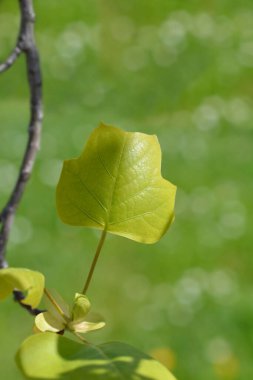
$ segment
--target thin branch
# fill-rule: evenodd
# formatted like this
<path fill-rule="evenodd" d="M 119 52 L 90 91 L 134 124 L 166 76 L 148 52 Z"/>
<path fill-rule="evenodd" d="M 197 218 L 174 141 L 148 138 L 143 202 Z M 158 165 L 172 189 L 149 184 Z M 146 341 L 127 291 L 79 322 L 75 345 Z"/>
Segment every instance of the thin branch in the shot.
<path fill-rule="evenodd" d="M 24 25 L 22 19 L 22 9 L 21 12 L 20 27 L 16 43 L 16 45 L 10 54 L 4 62 L 0 64 L 0 73 L 4 73 L 3 72 L 8 70 L 15 62 L 22 53 L 24 49 Z"/>
<path fill-rule="evenodd" d="M 8 201 L 0 213 L 0 269 L 9 266 L 5 260 L 6 248 L 11 227 L 12 226 L 16 210 L 19 204 L 27 182 L 31 174 L 37 151 L 39 149 L 41 125 L 43 117 L 42 104 L 42 86 L 39 56 L 36 46 L 34 35 L 34 25 L 35 17 L 32 0 L 18 0 L 20 9 L 21 19 L 20 31 L 16 47 L 11 55 L 1 66 L 3 72 L 12 65 L 20 54 L 23 53 L 26 59 L 27 76 L 30 94 L 30 118 L 28 130 L 28 140 L 16 183 L 12 191 Z"/>
<path fill-rule="evenodd" d="M 28 311 L 28 313 L 34 316 L 35 316 L 45 311 L 46 310 L 36 309 L 38 308 L 33 308 L 29 305 L 23 304 L 22 301 L 25 297 L 23 293 L 15 290 L 14 292 L 13 290 L 13 295 L 14 301 L 18 302 L 21 307 Z"/>
<path fill-rule="evenodd" d="M 0 65 L 0 73 L 4 73 L 3 72 L 8 70 L 15 62 L 18 58 L 22 52 L 22 48 L 20 47 L 18 41 L 16 46 L 11 53 L 7 59 L 1 64 Z M 18 39 L 19 41 L 19 38 Z"/>

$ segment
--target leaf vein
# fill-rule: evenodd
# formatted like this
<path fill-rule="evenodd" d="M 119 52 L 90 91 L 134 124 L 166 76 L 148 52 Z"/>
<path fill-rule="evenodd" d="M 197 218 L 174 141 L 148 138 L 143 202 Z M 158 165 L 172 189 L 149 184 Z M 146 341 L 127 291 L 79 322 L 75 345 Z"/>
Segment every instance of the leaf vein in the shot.
<path fill-rule="evenodd" d="M 114 183 L 113 185 L 111 197 L 110 202 L 108 209 L 108 219 L 110 218 L 110 215 L 112 206 L 115 193 L 116 188 L 119 175 L 120 166 L 121 164 L 123 155 L 127 140 L 128 136 L 127 132 L 126 135 L 124 137 L 124 141 L 122 145 L 122 149 L 120 153 L 120 154 L 116 171 L 116 175 L 114 179 Z M 108 225 L 109 224 L 111 223 L 108 221 Z"/>
<path fill-rule="evenodd" d="M 103 167 L 109 176 L 114 180 L 115 178 L 108 169 L 103 161 L 98 149 L 97 150 L 97 155 L 100 162 Z"/>
<path fill-rule="evenodd" d="M 119 378 L 123 380 L 129 380 L 124 376 L 122 376 L 122 374 L 119 370 L 117 366 L 112 360 L 109 356 L 107 356 L 103 350 L 98 346 L 91 345 L 101 354 L 101 356 L 104 358 L 108 361 L 109 361 L 109 366 L 113 368 L 114 372 L 119 373 L 117 374 L 121 377 Z"/>
<path fill-rule="evenodd" d="M 137 218 L 142 217 L 146 215 L 154 213 L 152 212 L 154 211 L 149 211 L 144 213 L 143 213 L 136 215 L 135 215 L 131 217 L 116 221 L 108 223 L 110 224 L 108 225 L 113 225 L 126 222 L 130 220 L 132 220 Z"/>
<path fill-rule="evenodd" d="M 107 211 L 107 210 L 103 203 L 100 200 L 88 187 L 82 179 L 79 174 L 74 173 L 67 169 L 66 170 L 67 172 L 72 175 L 78 178 L 80 182 L 85 189 L 92 197 L 101 207 L 106 213 Z"/>
<path fill-rule="evenodd" d="M 149 185 L 146 186 L 130 196 L 125 198 L 125 199 L 118 203 L 118 206 L 122 204 L 124 204 L 128 202 L 129 200 L 133 199 L 142 193 L 149 190 L 161 190 L 165 189 L 163 187 L 159 187 L 155 186 L 149 184 Z M 127 191 L 125 193 L 127 196 Z"/>
<path fill-rule="evenodd" d="M 67 197 L 70 203 L 77 209 L 82 213 L 86 215 L 89 219 L 101 226 L 104 226 L 103 223 L 99 222 L 97 219 L 92 216 L 84 209 L 79 206 L 74 202 L 73 201 L 70 197 Z"/>

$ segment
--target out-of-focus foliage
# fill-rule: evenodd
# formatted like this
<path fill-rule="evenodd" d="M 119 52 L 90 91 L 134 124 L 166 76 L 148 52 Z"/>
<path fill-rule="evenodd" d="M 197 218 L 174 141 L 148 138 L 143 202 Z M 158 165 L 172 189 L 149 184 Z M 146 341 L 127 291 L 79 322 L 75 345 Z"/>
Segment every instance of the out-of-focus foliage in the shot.
<path fill-rule="evenodd" d="M 251 0 L 234 1 L 222 0 L 205 1 L 126 0 L 73 0 L 70 5 L 58 1 L 44 0 L 35 2 L 37 14 L 37 38 L 42 57 L 46 119 L 44 125 L 41 151 L 12 232 L 8 256 L 11 265 L 31 268 L 46 273 L 49 287 L 58 289 L 70 302 L 73 292 L 81 290 L 97 241 L 96 232 L 62 225 L 56 216 L 55 191 L 63 158 L 77 155 L 91 131 L 101 120 L 129 131 L 157 134 L 163 149 L 163 175 L 178 185 L 176 220 L 168 234 L 157 245 L 145 246 L 114 236 L 107 240 L 89 295 L 94 308 L 106 317 L 107 327 L 91 337 L 94 341 L 117 340 L 126 341 L 148 352 L 167 346 L 175 357 L 173 371 L 178 379 L 199 380 L 247 380 L 253 378 L 252 355 L 253 338 L 252 255 L 253 238 L 251 229 L 253 210 L 252 192 L 253 142 L 252 88 L 253 66 L 253 4 Z M 12 70 L 0 77 L 0 202 L 5 201 L 14 182 L 25 143 L 28 114 L 28 93 L 23 58 Z M 13 352 L 31 331 L 33 321 L 9 299 L 3 302 L 0 315 L 1 357 L 0 377 L 9 380 L 22 380 L 13 363 Z M 5 58 L 15 41 L 18 24 L 16 1 L 1 0 L 0 5 L 0 59 Z"/>

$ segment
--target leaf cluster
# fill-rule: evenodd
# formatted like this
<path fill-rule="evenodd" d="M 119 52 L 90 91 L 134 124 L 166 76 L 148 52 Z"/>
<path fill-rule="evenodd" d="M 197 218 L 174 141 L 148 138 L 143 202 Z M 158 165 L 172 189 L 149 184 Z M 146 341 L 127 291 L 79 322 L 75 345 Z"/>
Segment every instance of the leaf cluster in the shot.
<path fill-rule="evenodd" d="M 83 338 L 83 334 L 102 328 L 106 325 L 101 317 L 90 312 L 91 305 L 86 293 L 88 289 L 97 260 L 103 245 L 107 232 L 129 238 L 138 242 L 151 244 L 158 241 L 168 229 L 174 218 L 174 207 L 176 187 L 161 176 L 161 150 L 156 136 L 151 136 L 140 133 L 129 133 L 114 127 L 101 124 L 91 135 L 81 155 L 77 158 L 65 161 L 57 188 L 56 200 L 58 213 L 63 222 L 71 225 L 89 227 L 102 230 L 102 234 L 90 272 L 83 291 L 75 294 L 73 304 L 69 305 L 58 295 L 52 295 L 45 286 L 45 279 L 41 273 L 21 268 L 8 268 L 0 271 L 0 300 L 17 290 L 24 292 L 24 297 L 21 301 L 23 305 L 28 305 L 33 308 L 38 306 L 44 293 L 48 302 L 48 309 L 35 317 L 34 330 L 35 334 L 26 339 L 18 350 L 17 361 L 19 367 L 27 379 L 112 380 L 176 380 L 163 365 L 132 347 L 123 343 L 115 342 L 95 345 Z M 61 336 L 66 333 L 71 337 Z"/>

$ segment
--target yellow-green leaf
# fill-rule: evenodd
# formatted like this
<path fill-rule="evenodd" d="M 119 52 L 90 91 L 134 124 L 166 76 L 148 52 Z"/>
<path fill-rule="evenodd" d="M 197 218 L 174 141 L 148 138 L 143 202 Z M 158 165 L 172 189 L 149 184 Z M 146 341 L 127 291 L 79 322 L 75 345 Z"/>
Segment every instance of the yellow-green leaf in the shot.
<path fill-rule="evenodd" d="M 85 344 L 80 344 L 57 334 L 49 333 L 41 333 L 30 337 L 23 342 L 17 354 L 17 362 L 19 367 L 27 379 L 41 379 L 88 380 L 135 380 L 139 379 L 156 380 L 175 380 L 174 376 L 161 364 L 149 356 L 126 344 L 117 342 L 100 344 L 96 346 L 89 343 Z"/>
<path fill-rule="evenodd" d="M 81 321 L 83 322 L 72 322 L 68 323 L 68 329 L 77 333 L 85 333 L 103 328 L 105 325 L 105 321 L 97 322 Z"/>
<path fill-rule="evenodd" d="M 159 240 L 169 227 L 174 217 L 174 207 L 176 187 L 161 176 L 161 149 L 156 136 L 152 136 L 141 133 L 130 133 L 114 127 L 101 124 L 91 135 L 81 155 L 75 159 L 65 161 L 57 189 L 57 209 L 62 221 L 71 225 L 79 225 L 101 229 L 105 229 L 114 234 L 120 235 L 139 242 L 148 243 L 153 243 Z"/>
<path fill-rule="evenodd" d="M 38 314 L 35 318 L 35 326 L 37 331 L 44 332 L 59 332 L 65 329 L 66 323 L 63 318 L 59 315 L 56 317 L 49 312 L 45 312 Z"/>
<path fill-rule="evenodd" d="M 77 323 L 80 322 L 82 322 L 89 311 L 91 307 L 90 301 L 89 300 L 85 295 L 78 293 L 76 293 L 75 296 L 74 303 L 72 311 L 72 320 Z"/>
<path fill-rule="evenodd" d="M 8 268 L 0 270 L 0 299 L 4 299 L 15 290 L 25 292 L 25 298 L 21 302 L 24 304 L 29 305 L 33 308 L 37 307 L 43 295 L 44 285 L 44 277 L 41 273 L 21 268 Z"/>

